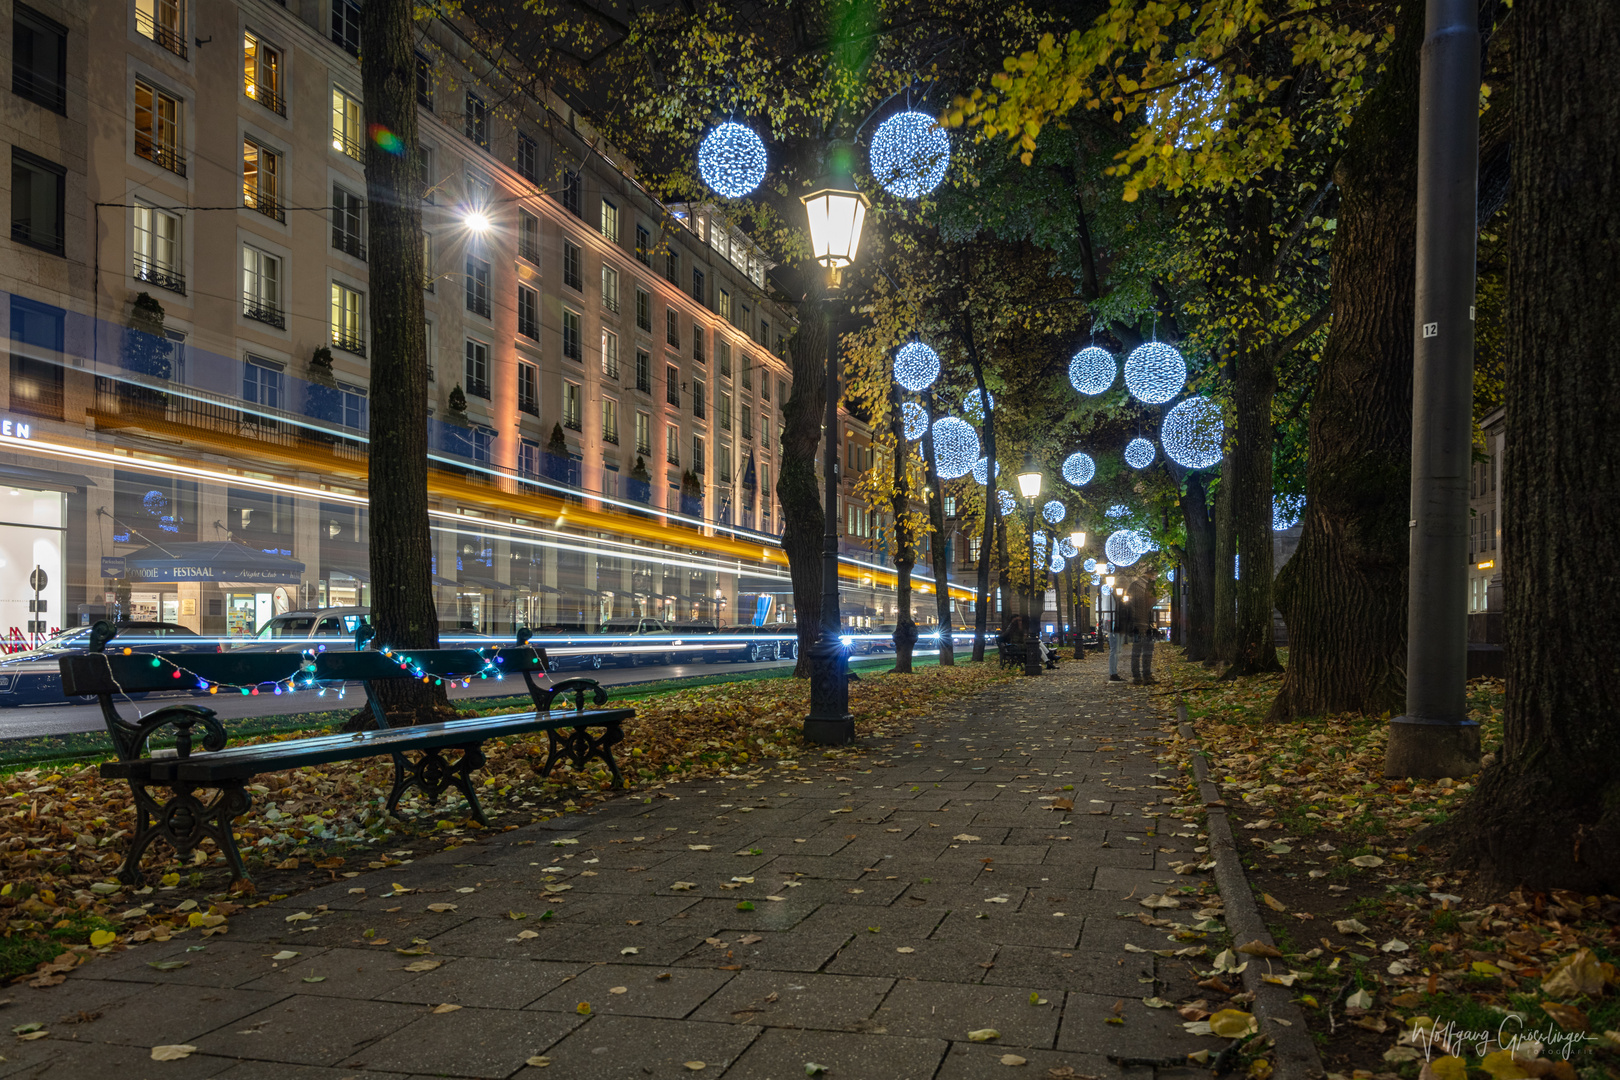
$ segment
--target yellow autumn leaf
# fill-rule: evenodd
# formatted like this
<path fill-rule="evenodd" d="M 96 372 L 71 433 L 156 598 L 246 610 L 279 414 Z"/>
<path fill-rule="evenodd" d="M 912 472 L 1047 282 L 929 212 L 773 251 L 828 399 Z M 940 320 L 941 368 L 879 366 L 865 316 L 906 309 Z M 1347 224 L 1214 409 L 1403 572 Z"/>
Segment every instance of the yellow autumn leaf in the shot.
<path fill-rule="evenodd" d="M 1434 1080 L 1467 1080 L 1467 1065 L 1460 1057 L 1448 1055 L 1428 1062 L 1425 1071 L 1433 1076 Z"/>
<path fill-rule="evenodd" d="M 118 935 L 112 931 L 104 930 L 95 930 L 89 936 L 90 945 L 95 948 L 105 947 L 115 943 L 118 939 Z"/>
<path fill-rule="evenodd" d="M 1212 1033 L 1220 1037 L 1231 1039 L 1239 1038 L 1256 1030 L 1256 1021 L 1252 1014 L 1237 1009 L 1225 1009 L 1212 1014 L 1208 1019 Z"/>
<path fill-rule="evenodd" d="M 1514 1057 L 1511 1050 L 1503 1049 L 1487 1055 L 1482 1059 L 1479 1067 L 1489 1074 L 1494 1080 L 1526 1080 L 1530 1075 Z"/>

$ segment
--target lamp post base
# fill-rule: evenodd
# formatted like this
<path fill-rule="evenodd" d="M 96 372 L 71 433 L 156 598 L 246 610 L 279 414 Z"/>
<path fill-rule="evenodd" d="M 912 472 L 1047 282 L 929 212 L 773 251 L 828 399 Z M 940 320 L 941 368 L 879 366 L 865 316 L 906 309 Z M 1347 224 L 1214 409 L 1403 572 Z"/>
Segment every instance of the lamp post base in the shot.
<path fill-rule="evenodd" d="M 1025 658 L 1025 676 L 1038 676 L 1042 674 L 1043 661 L 1041 644 L 1038 636 L 1033 636 L 1026 641 Z"/>
<path fill-rule="evenodd" d="M 1479 772 L 1481 757 L 1481 736 L 1479 723 L 1472 721 L 1454 722 L 1422 719 L 1401 716 L 1391 719 L 1384 771 L 1385 778 L 1434 779 L 1469 776 Z"/>
<path fill-rule="evenodd" d="M 824 631 L 809 651 L 811 688 L 811 709 L 803 724 L 803 735 L 807 742 L 822 745 L 842 745 L 852 742 L 855 736 L 853 717 L 848 708 L 848 683 L 847 652 L 839 638 Z"/>

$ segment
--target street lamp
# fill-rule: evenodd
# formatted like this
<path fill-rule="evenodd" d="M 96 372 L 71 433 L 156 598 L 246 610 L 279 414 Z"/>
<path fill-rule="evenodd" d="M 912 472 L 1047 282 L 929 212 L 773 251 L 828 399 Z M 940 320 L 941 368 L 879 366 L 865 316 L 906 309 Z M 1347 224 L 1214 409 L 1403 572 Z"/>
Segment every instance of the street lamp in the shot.
<path fill-rule="evenodd" d="M 846 175 L 836 175 L 819 182 L 811 193 L 801 197 L 806 211 L 813 258 L 827 270 L 826 309 L 827 325 L 826 394 L 824 425 L 824 535 L 823 539 L 821 624 L 819 637 L 809 651 L 812 705 L 802 727 L 806 741 L 824 745 L 840 745 L 854 740 L 854 723 L 848 707 L 847 651 L 839 636 L 837 505 L 839 473 L 837 404 L 838 400 L 837 336 L 834 315 L 843 269 L 855 259 L 869 202 Z M 834 147 L 829 152 L 830 162 L 849 161 L 847 148 Z"/>
<path fill-rule="evenodd" d="M 1026 454 L 1025 464 L 1017 477 L 1018 488 L 1028 507 L 1029 524 L 1030 598 L 1031 614 L 1026 629 L 1025 676 L 1039 676 L 1041 672 L 1041 652 L 1038 628 L 1040 612 L 1036 607 L 1036 574 L 1034 537 L 1036 516 L 1035 505 L 1041 490 L 1043 478 L 1032 455 Z"/>

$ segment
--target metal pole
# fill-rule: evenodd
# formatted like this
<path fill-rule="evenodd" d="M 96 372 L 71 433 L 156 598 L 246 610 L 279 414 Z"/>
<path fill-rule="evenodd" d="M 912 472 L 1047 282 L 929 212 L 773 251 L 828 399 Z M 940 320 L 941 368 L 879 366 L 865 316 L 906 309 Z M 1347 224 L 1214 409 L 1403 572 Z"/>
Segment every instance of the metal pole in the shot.
<path fill-rule="evenodd" d="M 1039 676 L 1041 672 L 1041 655 L 1039 631 L 1040 608 L 1044 607 L 1044 593 L 1039 604 L 1036 599 L 1036 573 L 1034 536 L 1035 526 L 1035 499 L 1030 499 L 1028 503 L 1029 514 L 1028 543 L 1030 569 L 1029 614 L 1026 629 L 1025 676 Z"/>
<path fill-rule="evenodd" d="M 839 467 L 838 378 L 837 339 L 835 311 L 838 298 L 839 271 L 830 269 L 826 303 L 827 321 L 826 398 L 824 424 L 824 526 L 822 572 L 821 634 L 810 650 L 811 706 L 802 731 L 807 742 L 825 745 L 840 745 L 854 741 L 854 722 L 848 706 L 847 653 L 840 639 L 837 520 Z"/>
<path fill-rule="evenodd" d="M 1469 473 L 1471 458 L 1480 48 L 1476 0 L 1428 0 L 1426 34 L 1421 56 L 1417 215 L 1416 295 L 1406 714 L 1392 720 L 1384 771 L 1390 777 L 1434 778 L 1472 774 L 1480 768 L 1479 726 L 1466 718 L 1466 577 Z"/>

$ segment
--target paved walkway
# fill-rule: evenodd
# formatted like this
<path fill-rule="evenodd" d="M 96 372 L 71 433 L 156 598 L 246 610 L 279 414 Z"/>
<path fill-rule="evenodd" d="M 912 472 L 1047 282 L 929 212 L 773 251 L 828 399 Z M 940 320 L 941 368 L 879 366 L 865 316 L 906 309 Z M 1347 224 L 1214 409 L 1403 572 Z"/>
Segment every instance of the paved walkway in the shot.
<path fill-rule="evenodd" d="M 1120 1069 L 1106 1054 L 1163 1059 L 1222 1044 L 1186 1035 L 1174 1010 L 1146 1008 L 1141 999 L 1195 997 L 1187 962 L 1143 952 L 1187 945 L 1137 921 L 1140 897 L 1199 881 L 1168 866 L 1194 858 L 1192 829 L 1156 814 L 1170 790 L 1149 743 L 1158 726 L 1143 689 L 1107 682 L 1097 659 L 957 702 L 906 740 L 868 745 L 866 752 L 751 779 L 675 785 L 662 798 L 631 794 L 593 812 L 504 833 L 486 842 L 335 884 L 232 917 L 228 934 L 201 940 L 191 933 L 90 963 L 52 990 L 14 989 L 9 1023 L 46 1022 L 50 1036 L 5 1047 L 0 1076 L 326 1080 L 402 1076 L 799 1080 L 815 1062 L 830 1080 L 954 1080 L 982 1076 L 1152 1078 L 1151 1068 Z M 149 1048 L 165 1043 L 197 1046 L 184 1061 L 152 1062 Z M 989 1027 L 1000 1037 L 977 1043 L 968 1034 Z"/>

